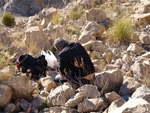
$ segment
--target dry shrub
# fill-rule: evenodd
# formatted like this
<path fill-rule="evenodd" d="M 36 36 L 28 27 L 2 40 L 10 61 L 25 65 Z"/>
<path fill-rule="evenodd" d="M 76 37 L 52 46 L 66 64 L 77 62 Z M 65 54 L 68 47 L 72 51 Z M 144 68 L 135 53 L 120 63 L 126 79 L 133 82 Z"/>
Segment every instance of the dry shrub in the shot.
<path fill-rule="evenodd" d="M 129 43 L 132 35 L 133 33 L 133 26 L 132 22 L 130 18 L 121 18 L 123 19 L 118 20 L 120 21 L 114 22 L 112 27 L 110 27 L 106 33 L 106 35 L 108 39 L 108 41 L 110 41 L 114 43 L 118 43 L 119 42 L 120 44 L 125 43 Z"/>

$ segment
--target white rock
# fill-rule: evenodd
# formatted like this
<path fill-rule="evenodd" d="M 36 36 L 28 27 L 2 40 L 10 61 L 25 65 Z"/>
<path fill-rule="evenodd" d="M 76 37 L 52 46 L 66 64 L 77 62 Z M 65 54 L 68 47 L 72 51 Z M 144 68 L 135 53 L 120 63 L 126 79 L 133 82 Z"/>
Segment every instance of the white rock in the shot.
<path fill-rule="evenodd" d="M 62 85 L 60 86 L 59 86 L 52 91 L 50 93 L 48 96 L 48 103 L 52 104 L 53 105 L 65 105 L 66 102 L 69 98 L 70 97 L 74 94 L 75 94 L 75 90 L 71 87 L 68 85 Z"/>
<path fill-rule="evenodd" d="M 102 10 L 99 8 L 93 8 L 87 11 L 86 12 L 86 19 L 89 21 L 97 21 L 98 23 L 102 23 L 107 17 L 107 16 L 106 12 Z"/>
<path fill-rule="evenodd" d="M 92 39 L 93 40 L 97 40 L 95 39 L 97 38 L 93 39 L 92 36 L 94 37 L 98 37 L 102 35 L 105 30 L 105 27 L 102 25 L 98 25 L 97 23 L 93 22 L 87 22 L 85 25 L 85 27 L 84 25 L 81 31 L 81 34 L 79 38 L 79 40 L 83 43 L 85 43 L 91 40 Z M 89 38 L 90 37 L 92 38 Z"/>
<path fill-rule="evenodd" d="M 146 33 L 142 33 L 139 38 L 143 45 L 144 44 L 150 44 L 150 38 Z"/>
<path fill-rule="evenodd" d="M 119 98 L 119 99 L 112 102 L 108 109 L 107 113 L 110 113 L 114 110 L 122 106 L 125 102 L 126 101 L 122 98 Z"/>
<path fill-rule="evenodd" d="M 50 77 L 45 77 L 40 79 L 40 81 L 43 88 L 44 86 L 44 90 L 48 92 L 50 92 L 51 89 L 56 87 L 56 85 L 52 77 L 48 76 Z"/>
<path fill-rule="evenodd" d="M 82 92 L 78 92 L 80 93 L 76 93 L 76 94 L 71 96 L 71 97 L 65 104 L 66 107 L 74 107 L 78 105 L 78 103 L 82 101 L 84 96 L 84 93 Z"/>
<path fill-rule="evenodd" d="M 80 103 L 78 105 L 78 112 L 89 112 L 98 110 L 99 107 L 103 105 L 104 101 L 102 98 L 96 98 L 94 99 L 85 99 Z"/>
<path fill-rule="evenodd" d="M 131 43 L 127 49 L 128 52 L 131 52 L 135 54 L 140 55 L 141 53 L 144 49 L 141 47 L 133 43 Z"/>
<path fill-rule="evenodd" d="M 79 92 L 83 92 L 84 96 L 88 98 L 98 98 L 96 97 L 100 96 L 97 86 L 92 85 L 88 84 L 84 85 L 76 90 Z"/>
<path fill-rule="evenodd" d="M 139 87 L 132 95 L 132 98 L 141 98 L 149 102 L 150 102 L 150 88 L 149 88 L 145 86 L 143 86 Z"/>
<path fill-rule="evenodd" d="M 149 113 L 150 111 L 150 104 L 146 101 L 142 99 L 138 98 L 140 99 L 134 98 L 136 99 L 131 99 L 124 104 L 120 107 L 110 113 Z"/>

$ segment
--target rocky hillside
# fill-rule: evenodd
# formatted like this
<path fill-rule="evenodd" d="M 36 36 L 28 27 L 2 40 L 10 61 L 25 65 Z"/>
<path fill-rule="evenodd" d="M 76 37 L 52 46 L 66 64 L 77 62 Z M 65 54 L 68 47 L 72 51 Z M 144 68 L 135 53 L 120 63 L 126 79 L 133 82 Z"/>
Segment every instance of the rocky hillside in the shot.
<path fill-rule="evenodd" d="M 33 3 L 41 0 L 34 0 L 26 2 L 22 0 L 20 4 L 18 0 L 12 0 L 8 8 L 16 5 L 20 8 L 28 6 L 31 7 L 31 10 L 22 10 L 12 9 L 16 11 L 22 11 L 26 15 L 32 15 L 37 11 L 41 10 L 39 13 L 24 20 L 17 22 L 14 27 L 7 27 L 3 25 L 0 25 L 0 97 L 0 112 L 6 112 L 15 113 L 19 112 L 36 113 L 40 112 L 41 113 L 81 113 L 85 112 L 88 113 L 92 112 L 105 113 L 150 113 L 150 85 L 149 87 L 150 79 L 150 45 L 150 1 L 148 0 L 73 0 L 64 7 L 60 9 L 51 8 L 43 8 L 46 7 L 39 2 L 39 6 Z M 96 76 L 93 84 L 82 85 L 78 89 L 74 89 L 70 84 L 61 84 L 57 85 L 51 77 L 53 71 L 47 71 L 47 77 L 42 77 L 39 81 L 31 79 L 24 74 L 18 71 L 14 63 L 18 56 L 24 53 L 28 53 L 36 57 L 40 55 L 42 50 L 51 50 L 57 55 L 56 51 L 53 47 L 54 39 L 61 37 L 70 42 L 78 42 L 82 44 L 89 54 L 96 69 Z M 2 0 L 1 7 L 8 1 L 6 0 Z M 60 1 L 58 2 L 58 7 L 62 7 Z M 34 6 L 36 6 L 38 10 L 33 10 Z M 47 2 L 46 0 L 42 0 L 42 2 Z"/>
<path fill-rule="evenodd" d="M 0 4 L 0 8 L 5 12 L 5 11 L 13 13 L 19 15 L 17 14 L 24 16 L 31 16 L 40 12 L 43 8 L 50 7 L 61 8 L 67 5 L 70 1 L 71 0 L 1 0 Z"/>

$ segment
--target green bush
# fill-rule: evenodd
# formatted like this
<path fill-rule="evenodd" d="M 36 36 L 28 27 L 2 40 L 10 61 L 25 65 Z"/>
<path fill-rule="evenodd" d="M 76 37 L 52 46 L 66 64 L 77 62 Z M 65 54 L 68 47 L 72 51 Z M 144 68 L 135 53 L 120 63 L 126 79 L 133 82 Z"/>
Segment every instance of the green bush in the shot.
<path fill-rule="evenodd" d="M 14 26 L 15 24 L 15 17 L 8 12 L 6 13 L 4 13 L 2 19 L 2 23 L 7 26 Z"/>
<path fill-rule="evenodd" d="M 133 33 L 133 26 L 132 22 L 130 18 L 123 18 L 121 19 L 116 22 L 114 22 L 112 27 L 110 27 L 110 29 L 106 32 L 106 36 L 107 36 L 109 41 L 116 43 L 119 41 L 120 44 L 125 43 L 129 43 L 130 41 L 131 36 Z"/>
<path fill-rule="evenodd" d="M 76 7 L 72 9 L 70 13 L 70 19 L 75 20 L 76 20 L 80 19 L 83 15 L 83 10 L 80 8 Z"/>

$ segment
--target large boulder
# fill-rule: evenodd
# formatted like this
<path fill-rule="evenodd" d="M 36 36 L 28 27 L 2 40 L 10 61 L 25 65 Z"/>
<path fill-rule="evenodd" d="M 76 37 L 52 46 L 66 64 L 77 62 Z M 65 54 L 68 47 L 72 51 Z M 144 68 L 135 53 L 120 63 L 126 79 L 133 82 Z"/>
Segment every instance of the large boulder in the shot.
<path fill-rule="evenodd" d="M 86 12 L 86 19 L 89 21 L 95 21 L 99 23 L 102 23 L 107 17 L 107 16 L 106 12 L 102 10 L 99 8 L 93 8 L 87 11 Z"/>
<path fill-rule="evenodd" d="M 44 29 L 42 29 L 37 26 L 33 27 L 30 27 L 26 29 L 25 34 L 26 35 L 25 44 L 29 49 L 30 47 L 30 50 L 39 49 L 43 49 L 43 48 L 47 49 L 51 47 L 51 45 L 47 36 L 46 37 L 46 33 L 42 30 Z"/>
<path fill-rule="evenodd" d="M 121 86 L 123 82 L 123 75 L 122 71 L 118 69 L 113 69 L 115 70 L 111 70 L 105 71 L 96 76 L 95 81 L 95 83 L 100 90 L 102 90 L 102 92 L 108 92 L 116 89 L 120 87 L 121 87 Z"/>
<path fill-rule="evenodd" d="M 84 97 L 91 98 L 98 98 L 96 97 L 100 96 L 97 86 L 88 84 L 84 85 L 76 90 L 79 92 L 83 92 L 84 96 Z"/>
<path fill-rule="evenodd" d="M 38 83 L 37 83 L 33 81 L 29 80 L 30 79 L 25 76 L 27 75 L 21 75 L 19 76 L 14 76 L 10 77 L 7 81 L 7 84 L 12 88 L 13 92 L 13 99 L 21 99 L 23 98 L 27 100 L 31 100 L 32 98 L 32 93 L 36 90 L 38 89 Z"/>
<path fill-rule="evenodd" d="M 140 99 L 139 97 L 139 99 L 135 98 L 133 99 L 131 99 L 124 104 L 122 106 L 118 108 L 113 111 L 110 112 L 113 113 L 149 113 L 150 111 L 150 104 L 146 101 L 144 99 Z"/>
<path fill-rule="evenodd" d="M 58 106 L 54 107 L 52 107 L 44 109 L 44 112 L 47 113 L 76 113 L 78 112 L 74 109 L 61 106 L 60 107 Z"/>
<path fill-rule="evenodd" d="M 70 97 L 74 94 L 75 94 L 75 91 L 71 86 L 67 85 L 61 85 L 59 86 L 52 91 L 50 93 L 48 96 L 48 103 L 52 104 L 53 105 L 65 105 L 66 102 L 69 98 Z"/>
<path fill-rule="evenodd" d="M 83 43 L 85 43 L 91 40 L 92 38 L 92 40 L 96 40 L 96 37 L 100 37 L 103 33 L 105 31 L 105 27 L 103 25 L 99 25 L 95 22 L 87 22 L 83 28 L 82 27 L 80 38 L 79 36 L 79 40 Z"/>
<path fill-rule="evenodd" d="M 12 96 L 12 90 L 9 86 L 5 85 L 0 85 L 0 107 L 3 107 L 9 103 L 10 103 Z"/>
<path fill-rule="evenodd" d="M 142 86 L 140 87 L 133 93 L 132 98 L 141 98 L 149 102 L 150 102 L 150 88 L 149 88 L 145 86 Z"/>
<path fill-rule="evenodd" d="M 50 92 L 51 89 L 56 87 L 56 85 L 52 77 L 48 76 L 50 77 L 45 77 L 40 79 L 40 84 L 41 82 L 42 87 L 44 87 L 44 90 L 48 92 Z"/>
<path fill-rule="evenodd" d="M 94 99 L 85 99 L 80 103 L 78 105 L 78 112 L 90 112 L 98 110 L 99 107 L 103 105 L 104 101 L 102 98 L 96 98 Z"/>

